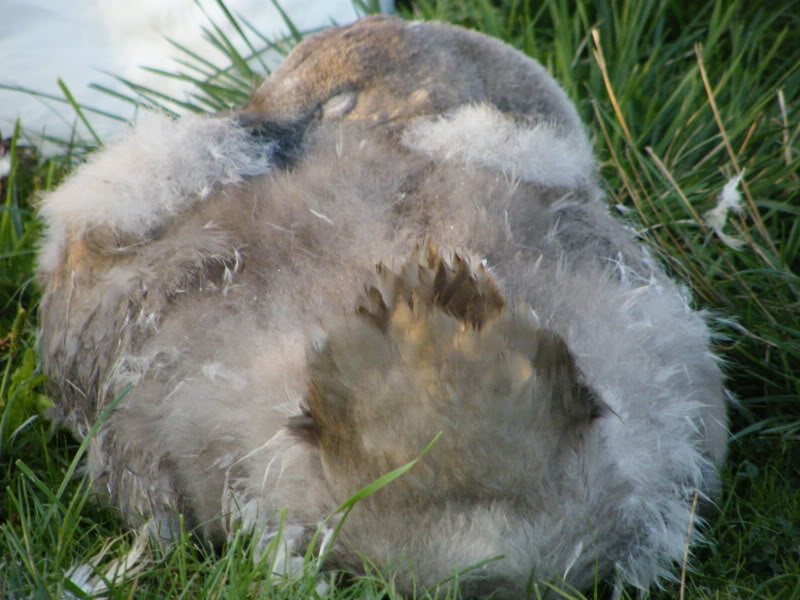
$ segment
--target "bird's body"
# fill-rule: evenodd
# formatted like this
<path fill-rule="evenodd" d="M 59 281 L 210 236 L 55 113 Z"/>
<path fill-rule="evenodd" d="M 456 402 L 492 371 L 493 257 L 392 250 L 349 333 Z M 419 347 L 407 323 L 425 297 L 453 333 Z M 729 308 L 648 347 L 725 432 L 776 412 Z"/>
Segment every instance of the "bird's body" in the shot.
<path fill-rule="evenodd" d="M 91 444 L 88 469 L 100 488 L 132 523 L 151 518 L 167 537 L 182 513 L 201 535 L 218 542 L 237 525 L 272 531 L 283 506 L 298 548 L 350 493 L 415 458 L 439 432 L 439 441 L 415 468 L 355 509 L 331 555 L 331 564 L 358 570 L 363 555 L 380 567 L 399 569 L 401 585 L 433 586 L 456 570 L 503 555 L 460 580 L 466 594 L 520 596 L 534 571 L 538 580 L 563 579 L 581 589 L 614 572 L 645 589 L 683 555 L 694 493 L 713 493 L 725 451 L 725 415 L 721 377 L 703 317 L 602 203 L 589 142 L 571 103 L 539 65 L 496 41 L 452 27 L 377 18 L 319 35 L 301 44 L 240 114 L 172 120 L 154 115 L 138 125 L 126 139 L 100 152 L 45 201 L 42 213 L 49 226 L 40 261 L 43 361 L 58 400 L 57 418 L 81 436 L 125 386 L 134 385 Z"/>

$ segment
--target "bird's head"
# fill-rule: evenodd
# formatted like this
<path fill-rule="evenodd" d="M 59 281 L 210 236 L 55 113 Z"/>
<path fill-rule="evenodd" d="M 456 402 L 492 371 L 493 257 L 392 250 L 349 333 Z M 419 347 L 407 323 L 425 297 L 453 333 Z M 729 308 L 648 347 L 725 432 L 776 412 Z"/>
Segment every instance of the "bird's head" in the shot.
<path fill-rule="evenodd" d="M 246 111 L 265 119 L 282 122 L 314 117 L 326 120 L 357 120 L 379 125 L 401 123 L 418 116 L 442 115 L 459 106 L 484 103 L 517 118 L 546 121 L 551 125 L 580 130 L 578 116 L 563 92 L 539 64 L 502 42 L 476 33 L 441 23 L 409 22 L 387 16 L 375 16 L 360 20 L 348 26 L 326 30 L 301 42 L 280 66 L 255 92 Z"/>

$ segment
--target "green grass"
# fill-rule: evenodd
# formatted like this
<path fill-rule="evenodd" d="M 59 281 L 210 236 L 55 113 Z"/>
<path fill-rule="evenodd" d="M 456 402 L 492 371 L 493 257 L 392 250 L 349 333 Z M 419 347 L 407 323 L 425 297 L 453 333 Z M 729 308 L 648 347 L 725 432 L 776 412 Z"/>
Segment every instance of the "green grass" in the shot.
<path fill-rule="evenodd" d="M 610 203 L 616 205 L 677 279 L 691 288 L 697 307 L 711 311 L 719 334 L 716 343 L 737 402 L 732 411 L 734 433 L 719 509 L 710 517 L 709 544 L 696 549 L 683 584 L 678 581 L 653 594 L 654 599 L 800 599 L 800 309 L 800 2 L 787 0 L 765 7 L 741 0 L 696 3 L 686 0 L 597 2 L 454 0 L 419 0 L 401 6 L 408 15 L 447 20 L 500 37 L 544 63 L 575 100 L 592 133 Z M 53 188 L 93 140 L 68 143 L 63 156 L 44 161 L 25 145 L 18 130 L 11 141 L 12 170 L 0 188 L 0 597 L 57 597 L 69 590 L 63 572 L 106 549 L 102 566 L 128 551 L 135 540 L 111 511 L 98 509 L 88 498 L 87 483 L 76 471 L 79 445 L 39 416 L 49 402 L 35 364 L 37 290 L 33 280 L 35 245 L 40 229 L 33 210 L 37 196 Z M 259 553 L 256 542 L 243 534 L 218 553 L 198 547 L 188 535 L 162 557 L 158 548 L 148 548 L 152 558 L 127 583 L 113 587 L 109 597 L 268 598 L 308 598 L 317 582 L 317 562 L 308 561 L 309 575 L 286 581 L 270 574 L 277 544 Z M 243 25 L 239 33 L 250 40 L 250 55 L 233 54 L 230 67 L 204 63 L 187 54 L 183 71 L 171 75 L 194 81 L 199 89 L 191 106 L 179 106 L 144 89 L 131 88 L 131 95 L 146 103 L 193 110 L 213 110 L 242 102 L 265 69 L 254 56 L 268 43 Z M 703 221 L 725 183 L 742 171 L 743 211 L 729 217 L 723 233 L 741 242 L 735 249 Z M 348 579 L 329 598 L 397 598 L 391 582 L 375 575 Z M 231 50 L 231 42 L 212 29 L 217 44 Z M 294 39 L 273 44 L 281 53 L 289 49 Z M 605 598 L 609 591 L 601 585 L 591 597 Z"/>

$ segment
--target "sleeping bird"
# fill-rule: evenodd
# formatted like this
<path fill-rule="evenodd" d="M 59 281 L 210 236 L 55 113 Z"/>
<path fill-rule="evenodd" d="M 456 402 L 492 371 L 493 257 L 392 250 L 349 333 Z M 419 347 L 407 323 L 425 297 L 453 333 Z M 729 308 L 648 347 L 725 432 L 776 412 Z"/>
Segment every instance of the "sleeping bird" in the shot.
<path fill-rule="evenodd" d="M 401 590 L 457 587 L 465 597 L 523 598 L 532 580 L 590 590 L 599 576 L 645 590 L 671 575 L 684 553 L 696 501 L 715 497 L 726 449 L 725 392 L 705 317 L 624 224 L 608 214 L 590 142 L 572 102 L 540 64 L 494 39 L 449 25 L 374 16 L 303 40 L 239 111 L 178 119 L 145 114 L 123 139 L 102 148 L 44 200 L 40 212 L 47 227 L 37 268 L 41 286 L 41 356 L 56 402 L 53 417 L 83 439 L 104 410 L 119 401 L 90 443 L 86 467 L 99 495 L 135 527 L 145 523 L 165 541 L 180 533 L 181 518 L 200 538 L 217 545 L 242 527 L 268 537 L 279 529 L 302 556 L 319 525 L 349 497 L 386 473 L 420 459 L 407 473 L 357 504 L 326 556 L 326 567 L 359 572 L 367 561 L 392 575 Z"/>

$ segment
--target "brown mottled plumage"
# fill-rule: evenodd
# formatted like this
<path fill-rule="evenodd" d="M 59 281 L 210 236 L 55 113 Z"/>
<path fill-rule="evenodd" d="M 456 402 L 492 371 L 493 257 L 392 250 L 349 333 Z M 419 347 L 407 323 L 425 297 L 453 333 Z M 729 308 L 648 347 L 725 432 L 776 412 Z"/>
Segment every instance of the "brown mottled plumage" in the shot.
<path fill-rule="evenodd" d="M 457 106 L 489 102 L 503 112 L 520 118 L 556 122 L 559 126 L 580 129 L 579 119 L 560 89 L 540 65 L 511 48 L 481 34 L 437 23 L 409 23 L 379 15 L 347 27 L 330 29 L 310 38 L 300 45 L 256 92 L 246 110 L 277 121 L 293 120 L 314 112 L 323 118 L 358 120 L 381 125 L 422 115 L 441 114 Z"/>
<path fill-rule="evenodd" d="M 363 485 L 413 459 L 441 431 L 437 444 L 411 471 L 356 507 L 329 556 L 329 564 L 360 570 L 363 557 L 395 575 L 400 588 L 454 586 L 453 572 L 500 555 L 457 579 L 467 596 L 523 597 L 531 578 L 589 589 L 597 577 L 614 577 L 643 589 L 669 574 L 683 555 L 693 496 L 715 493 L 726 440 L 725 392 L 704 316 L 692 310 L 686 297 L 621 223 L 609 215 L 595 177 L 591 147 L 572 103 L 540 65 L 493 39 L 443 24 L 411 23 L 379 17 L 322 33 L 301 43 L 240 113 L 179 119 L 145 116 L 126 138 L 102 150 L 43 201 L 42 214 L 48 228 L 40 256 L 42 357 L 57 405 L 53 416 L 81 437 L 113 398 L 133 386 L 90 445 L 87 468 L 99 491 L 133 524 L 148 521 L 164 539 L 174 535 L 180 513 L 198 535 L 218 543 L 240 526 L 267 538 L 277 532 L 279 508 L 288 507 L 287 537 L 300 554 L 320 522 Z"/>
<path fill-rule="evenodd" d="M 513 483 L 525 478 L 524 470 L 537 461 L 551 462 L 567 451 L 565 444 L 601 414 L 601 403 L 579 378 L 579 373 L 563 339 L 554 332 L 537 327 L 525 310 L 505 307 L 494 283 L 481 264 L 473 273 L 466 261 L 455 254 L 452 266 L 431 248 L 424 252 L 417 250 L 396 274 L 381 264 L 378 269 L 380 289 L 371 285 L 358 303 L 357 318 L 345 316 L 329 328 L 325 343 L 309 358 L 309 386 L 305 401 L 307 417 L 290 421 L 290 428 L 319 448 L 328 477 L 350 492 L 411 461 L 440 430 L 446 433 L 439 447 L 414 476 L 399 482 L 391 497 L 401 498 L 435 496 L 462 498 L 473 497 L 524 496 Z M 465 411 L 478 414 L 487 397 L 493 397 L 494 420 L 490 429 L 483 423 L 474 431 L 461 426 L 459 415 Z M 504 464 L 484 462 L 485 444 L 503 445 Z M 548 438 L 549 457 L 542 456 L 544 437 Z M 391 414 L 400 411 L 405 413 L 400 419 Z"/>

